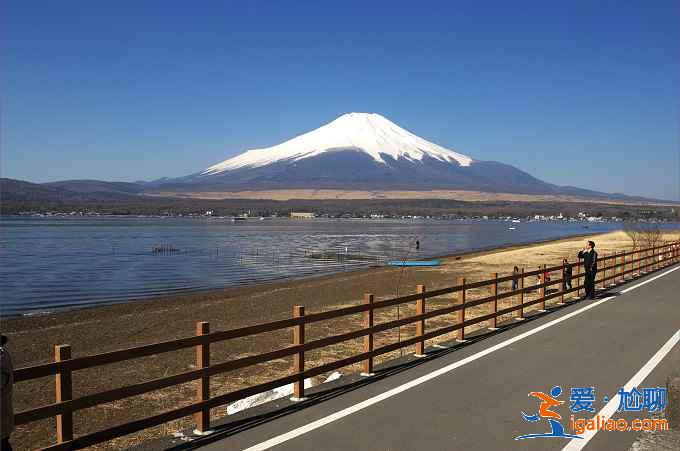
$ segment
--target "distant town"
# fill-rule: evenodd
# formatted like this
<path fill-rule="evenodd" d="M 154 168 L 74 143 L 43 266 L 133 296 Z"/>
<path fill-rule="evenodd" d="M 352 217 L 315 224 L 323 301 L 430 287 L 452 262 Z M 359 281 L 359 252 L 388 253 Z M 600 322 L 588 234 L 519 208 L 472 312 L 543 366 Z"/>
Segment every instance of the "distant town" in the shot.
<path fill-rule="evenodd" d="M 571 216 L 560 213 L 550 215 L 538 214 L 523 216 L 499 215 L 476 215 L 454 214 L 428 215 L 415 215 L 407 214 L 399 215 L 380 213 L 361 214 L 357 213 L 348 213 L 336 214 L 292 211 L 286 215 L 275 213 L 266 215 L 254 214 L 250 210 L 237 215 L 218 215 L 212 210 L 208 210 L 202 213 L 174 213 L 170 211 L 159 214 L 138 214 L 134 215 L 99 212 L 94 210 L 83 210 L 67 212 L 53 211 L 38 212 L 34 211 L 24 211 L 18 212 L 13 216 L 32 217 L 127 217 L 150 218 L 166 217 L 185 218 L 204 218 L 237 221 L 279 219 L 302 220 L 327 219 L 356 219 L 379 220 L 397 219 L 402 220 L 462 220 L 491 221 L 526 222 L 573 222 L 596 223 L 612 223 L 628 221 L 632 219 L 641 222 L 672 222 L 677 220 L 677 214 L 675 209 L 665 210 L 639 210 L 639 215 L 634 217 L 628 213 L 620 216 L 605 216 L 601 214 L 593 214 L 583 211 Z"/>

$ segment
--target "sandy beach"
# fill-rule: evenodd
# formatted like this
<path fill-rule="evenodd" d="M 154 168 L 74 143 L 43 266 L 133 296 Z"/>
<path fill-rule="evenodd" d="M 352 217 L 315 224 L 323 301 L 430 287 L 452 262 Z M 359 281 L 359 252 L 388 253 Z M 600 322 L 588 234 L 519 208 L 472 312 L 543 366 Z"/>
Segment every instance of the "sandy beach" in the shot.
<path fill-rule="evenodd" d="M 584 237 L 573 237 L 549 242 L 442 257 L 442 266 L 430 268 L 373 268 L 301 280 L 296 280 L 169 297 L 39 316 L 1 320 L 1 330 L 9 337 L 16 368 L 52 360 L 53 345 L 70 343 L 74 357 L 193 335 L 196 322 L 209 321 L 212 332 L 291 317 L 292 305 L 304 305 L 310 313 L 361 303 L 364 292 L 371 292 L 379 299 L 413 293 L 417 283 L 433 289 L 454 285 L 458 277 L 466 277 L 468 281 L 487 279 L 491 273 L 509 274 L 514 264 L 532 271 L 540 265 L 558 264 L 564 257 L 575 263 L 577 251 L 583 247 Z M 79 396 L 185 371 L 192 367 L 193 350 L 184 350 L 74 373 L 74 395 Z M 194 398 L 194 384 L 186 384 L 77 412 L 75 421 L 77 434 L 95 430 L 188 404 Z M 282 360 L 211 378 L 212 393 L 216 395 L 274 378 L 289 371 L 291 359 Z M 290 341 L 289 333 L 283 331 L 218 344 L 212 348 L 212 361 L 217 362 L 285 347 Z M 52 377 L 18 384 L 15 388 L 15 409 L 19 411 L 54 401 L 54 381 Z M 54 442 L 54 421 L 45 420 L 16 428 L 14 439 L 18 449 L 32 449 Z M 115 449 L 133 445 L 146 438 L 164 435 L 191 424 L 189 418 L 100 445 L 99 449 Z M 360 340 L 354 340 L 310 353 L 306 364 L 310 367 L 350 355 L 360 347 Z M 631 249 L 631 242 L 623 231 L 592 236 L 600 256 Z M 349 319 L 323 322 L 309 331 L 309 339 L 352 330 L 360 325 L 360 315 Z M 382 343 L 411 337 L 415 328 L 405 327 L 398 331 L 380 334 L 376 341 Z M 379 322 L 412 314 L 412 308 L 402 307 L 400 312 L 385 312 L 375 320 Z M 451 299 L 443 296 L 428 303 L 428 309 L 450 304 Z M 665 240 L 680 239 L 680 232 L 665 233 Z M 445 316 L 427 325 L 433 328 L 448 321 Z M 215 416 L 225 416 L 226 407 L 213 410 Z M 482 297 L 485 292 L 471 290 L 470 298 Z M 486 306 L 480 306 L 470 317 L 482 315 Z M 358 368 L 348 367 L 342 372 L 353 372 Z"/>

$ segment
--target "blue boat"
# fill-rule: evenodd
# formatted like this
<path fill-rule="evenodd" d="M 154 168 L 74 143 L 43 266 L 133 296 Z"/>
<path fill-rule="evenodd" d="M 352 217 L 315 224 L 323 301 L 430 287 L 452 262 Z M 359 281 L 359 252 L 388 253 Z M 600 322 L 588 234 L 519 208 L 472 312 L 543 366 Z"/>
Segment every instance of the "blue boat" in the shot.
<path fill-rule="evenodd" d="M 389 266 L 408 267 L 418 267 L 435 266 L 439 266 L 442 262 L 439 260 L 430 260 L 416 261 L 396 260 L 391 261 L 387 261 Z"/>

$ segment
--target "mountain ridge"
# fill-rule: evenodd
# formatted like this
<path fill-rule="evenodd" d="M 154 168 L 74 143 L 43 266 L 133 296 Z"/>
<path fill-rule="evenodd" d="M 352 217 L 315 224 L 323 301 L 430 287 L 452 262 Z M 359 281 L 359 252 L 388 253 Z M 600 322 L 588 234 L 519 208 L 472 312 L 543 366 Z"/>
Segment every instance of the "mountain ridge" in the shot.
<path fill-rule="evenodd" d="M 316 129 L 270 147 L 249 150 L 211 166 L 202 171 L 187 176 L 150 182 L 147 187 L 151 190 L 171 192 L 224 191 L 249 191 L 281 189 L 401 190 L 454 190 L 496 193 L 570 195 L 594 197 L 608 197 L 607 193 L 571 187 L 562 187 L 543 181 L 511 165 L 499 162 L 480 160 L 425 140 L 376 113 L 346 113 Z"/>
<path fill-rule="evenodd" d="M 376 113 L 347 113 L 318 128 L 268 148 L 252 149 L 195 173 L 180 177 L 159 179 L 147 182 L 108 182 L 96 180 L 68 180 L 24 187 L 26 192 L 39 197 L 105 199 L 150 195 L 176 196 L 222 193 L 264 192 L 292 190 L 307 190 L 374 191 L 386 193 L 405 192 L 419 192 L 420 198 L 427 198 L 428 192 L 454 191 L 461 192 L 498 194 L 511 199 L 511 195 L 568 196 L 599 201 L 614 200 L 648 202 L 659 201 L 642 197 L 608 193 L 568 186 L 559 186 L 542 180 L 509 164 L 477 159 L 423 139 Z M 4 187 L 9 190 L 9 195 L 21 198 L 23 194 L 16 183 L 5 179 Z"/>

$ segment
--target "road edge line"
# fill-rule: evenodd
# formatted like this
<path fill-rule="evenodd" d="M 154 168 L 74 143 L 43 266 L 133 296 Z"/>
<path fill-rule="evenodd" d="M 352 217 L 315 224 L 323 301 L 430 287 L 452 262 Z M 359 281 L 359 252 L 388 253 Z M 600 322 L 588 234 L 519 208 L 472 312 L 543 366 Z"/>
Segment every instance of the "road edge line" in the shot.
<path fill-rule="evenodd" d="M 628 393 L 644 381 L 680 340 L 680 328 L 666 342 L 650 359 L 623 387 Z M 581 451 L 590 441 L 599 430 L 589 430 L 582 434 L 580 439 L 573 439 L 562 448 L 562 451 Z M 610 419 L 617 410 L 620 402 L 620 395 L 618 392 L 597 414 L 593 419 L 599 418 L 604 422 Z"/>
<path fill-rule="evenodd" d="M 520 334 L 465 358 L 391 389 L 387 391 L 307 424 L 244 449 L 243 451 L 263 451 L 300 436 L 350 415 L 398 394 L 429 381 L 492 353 L 515 343 L 587 311 L 617 297 L 615 294 L 592 303 Z M 678 270 L 679 265 L 664 272 L 621 291 L 621 293 L 626 293 Z"/>

